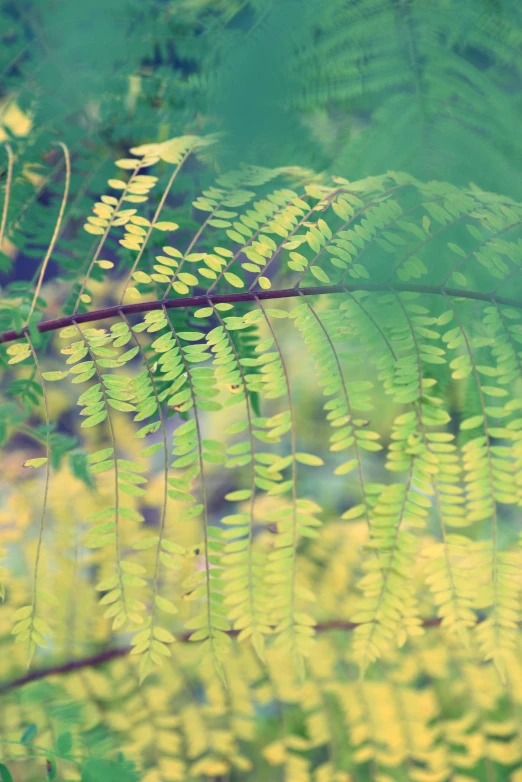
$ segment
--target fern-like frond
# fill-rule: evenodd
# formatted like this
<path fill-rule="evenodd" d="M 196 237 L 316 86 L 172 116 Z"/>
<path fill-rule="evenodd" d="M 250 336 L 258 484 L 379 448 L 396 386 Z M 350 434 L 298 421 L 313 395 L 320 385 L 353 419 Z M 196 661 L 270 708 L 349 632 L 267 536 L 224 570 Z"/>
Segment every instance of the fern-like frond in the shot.
<path fill-rule="evenodd" d="M 518 763 L 521 748 L 499 716 L 498 705 L 517 711 L 519 703 L 520 544 L 516 521 L 521 502 L 520 451 L 520 204 L 510 198 L 392 172 L 358 181 L 309 175 L 304 169 L 243 166 L 195 192 L 192 164 L 203 171 L 216 138 L 191 136 L 132 148 L 81 230 L 96 239 L 90 256 L 81 259 L 74 282 L 49 261 L 37 266 L 33 283 L 2 290 L 2 440 L 25 478 L 1 479 L 0 525 L 8 554 L 2 561 L 6 600 L 0 619 L 0 644 L 26 643 L 34 669 L 23 674 L 14 655 L 2 656 L 7 739 L 28 720 L 16 693 L 36 691 L 49 677 L 71 683 L 51 696 L 79 702 L 73 738 L 83 753 L 94 725 L 124 746 L 148 779 L 251 773 L 257 762 L 274 765 L 290 778 L 344 781 L 347 768 L 368 765 L 373 775 L 441 781 L 475 763 Z M 269 738 L 251 760 L 242 744 L 258 742 L 256 715 L 265 708 L 284 739 Z M 476 671 L 488 695 L 467 694 Z M 61 243 L 56 222 L 56 235 L 41 257 L 50 259 Z M 80 657 L 77 670 L 60 664 L 65 653 Z M 58 717 L 41 720 L 46 744 Z M 514 692 L 502 690 L 497 671 Z M 449 717 L 448 698 L 459 706 Z M 71 500 L 59 498 L 65 484 Z"/>

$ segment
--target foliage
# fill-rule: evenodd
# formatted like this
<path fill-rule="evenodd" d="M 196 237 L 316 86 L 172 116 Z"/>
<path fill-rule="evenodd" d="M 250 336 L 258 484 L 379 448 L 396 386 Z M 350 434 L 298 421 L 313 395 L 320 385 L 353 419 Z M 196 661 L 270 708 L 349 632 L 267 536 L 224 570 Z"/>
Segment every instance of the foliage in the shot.
<path fill-rule="evenodd" d="M 514 513 L 520 501 L 520 302 L 516 295 L 521 255 L 517 237 L 521 206 L 507 197 L 393 173 L 357 181 L 320 179 L 301 169 L 246 167 L 218 177 L 194 199 L 191 215 L 172 202 L 173 185 L 191 192 L 191 155 L 212 169 L 213 137 L 186 136 L 131 149 L 82 228 L 96 243 L 91 259 L 69 291 L 58 275 L 46 288 L 47 261 L 59 237 L 68 185 L 55 205 L 56 227 L 32 292 L 17 285 L 4 293 L 4 340 L 5 446 L 39 419 L 37 445 L 22 467 L 34 471 L 26 521 L 17 524 L 12 543 L 24 534 L 23 558 L 5 569 L 4 698 L 8 735 L 36 709 L 37 724 L 72 723 L 79 752 L 115 743 L 144 770 L 146 780 L 251 773 L 253 759 L 240 746 L 256 736 L 255 714 L 265 710 L 283 725 L 281 739 L 263 746 L 264 763 L 283 765 L 289 778 L 344 779 L 347 771 L 360 765 L 370 773 L 440 781 L 468 766 L 518 763 L 518 742 L 504 710 L 493 717 L 510 684 L 509 709 L 518 709 L 519 546 Z M 20 662 L 45 667 L 60 659 L 96 654 L 100 655 L 48 682 L 56 713 L 40 714 L 43 682 L 20 674 Z M 76 438 L 67 444 L 85 457 L 75 479 L 64 463 L 62 438 L 72 425 Z M 304 362 L 310 366 L 323 401 L 300 383 Z M 44 291 L 61 290 L 52 321 L 41 322 L 49 306 Z M 55 415 L 77 407 L 67 428 Z M 335 747 L 348 728 L 351 749 Z M 426 728 L 410 730 L 421 709 Z M 327 446 L 313 432 L 329 429 Z M 500 730 L 508 743 L 491 742 Z M 388 732 L 391 713 L 398 733 Z M 63 481 L 71 488 L 64 503 Z"/>
<path fill-rule="evenodd" d="M 55 3 L 40 0 L 0 3 L 0 135 L 24 153 L 25 170 L 12 195 L 12 213 L 32 218 L 23 224 L 28 257 L 37 257 L 29 239 L 39 229 L 46 231 L 48 214 L 34 190 L 56 192 L 63 172 L 62 160 L 49 145 L 60 140 L 68 144 L 78 170 L 72 176 L 69 222 L 87 212 L 90 194 L 99 192 L 108 175 L 107 161 L 133 144 L 164 140 L 184 130 L 195 134 L 209 127 L 226 133 L 219 155 L 225 171 L 241 160 L 262 165 L 303 165 L 360 178 L 387 170 L 406 170 L 422 179 L 446 179 L 463 186 L 474 180 L 481 186 L 521 198 L 517 174 L 521 152 L 515 127 L 520 123 L 520 5 L 514 0 L 441 0 L 428 4 L 415 0 L 309 0 L 184 0 L 141 3 L 131 0 Z"/>
<path fill-rule="evenodd" d="M 0 440 L 4 467 L 0 481 L 0 780 L 99 781 L 244 780 L 420 782 L 522 780 L 519 508 L 522 503 L 521 212 L 518 167 L 520 9 L 515 3 L 396 0 L 215 1 L 51 3 L 1 3 L 0 210 Z"/>

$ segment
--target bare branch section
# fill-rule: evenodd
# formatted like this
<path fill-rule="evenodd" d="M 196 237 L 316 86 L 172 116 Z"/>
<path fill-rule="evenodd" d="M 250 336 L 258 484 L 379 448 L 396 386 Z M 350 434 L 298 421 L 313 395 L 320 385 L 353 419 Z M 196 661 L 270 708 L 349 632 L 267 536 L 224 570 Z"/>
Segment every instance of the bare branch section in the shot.
<path fill-rule="evenodd" d="M 41 333 L 57 330 L 72 325 L 103 320 L 167 308 L 183 308 L 207 306 L 211 304 L 228 303 L 262 300 L 271 300 L 303 296 L 324 295 L 358 291 L 377 292 L 387 292 L 391 291 L 423 293 L 429 295 L 440 295 L 489 302 L 522 309 L 522 301 L 488 293 L 437 286 L 414 284 L 382 284 L 362 283 L 358 284 L 329 285 L 271 290 L 249 291 L 225 294 L 201 295 L 177 299 L 159 300 L 123 305 L 118 305 L 41 322 L 36 326 Z M 24 338 L 29 329 L 25 328 L 20 330 L 9 330 L 0 334 L 0 344 Z"/>
<path fill-rule="evenodd" d="M 87 668 L 97 667 L 116 659 L 129 655 L 133 647 L 125 646 L 106 650 L 90 656 L 69 661 L 53 666 L 30 671 L 22 677 L 0 684 L 0 696 L 14 690 L 32 682 L 52 676 L 62 675 Z M 315 628 L 318 633 L 335 631 L 348 632 L 358 627 L 358 623 L 342 620 L 332 620 L 316 624 Z M 422 624 L 423 628 L 435 628 L 440 626 L 441 620 L 437 617 L 424 620 Z M 187 642 L 192 631 L 177 636 L 177 642 Z M 226 633 L 232 637 L 238 636 L 239 631 L 230 630 Z"/>

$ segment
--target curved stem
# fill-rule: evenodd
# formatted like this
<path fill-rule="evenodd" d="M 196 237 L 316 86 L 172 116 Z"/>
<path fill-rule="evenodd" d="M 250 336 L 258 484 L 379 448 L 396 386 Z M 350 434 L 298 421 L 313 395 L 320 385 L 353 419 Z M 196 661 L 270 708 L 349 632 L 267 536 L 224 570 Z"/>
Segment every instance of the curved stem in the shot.
<path fill-rule="evenodd" d="M 317 259 L 322 254 L 326 247 L 330 245 L 342 230 L 343 231 L 375 204 L 378 203 L 394 192 L 408 187 L 410 185 L 398 185 L 383 192 L 365 204 L 338 228 L 316 254 L 309 262 L 304 270 L 300 273 L 294 287 L 299 287 L 301 282 Z M 344 282 L 347 270 L 345 270 L 340 281 Z"/>
<path fill-rule="evenodd" d="M 7 219 L 9 205 L 10 193 L 12 184 L 13 164 L 13 153 L 9 144 L 5 144 L 8 160 L 7 175 L 5 193 L 5 197 L 3 207 L 2 216 L 0 224 L 0 252 L 2 251 L 2 247 Z"/>
<path fill-rule="evenodd" d="M 34 294 L 29 314 L 26 321 L 27 328 L 33 314 L 42 285 L 47 266 L 49 261 L 59 234 L 68 197 L 71 174 L 70 154 L 66 145 L 59 141 L 59 143 L 63 150 L 66 169 L 65 185 L 61 204 L 54 231 L 49 244 L 47 252 L 43 261 L 40 273 Z"/>
<path fill-rule="evenodd" d="M 156 384 L 150 364 L 145 352 L 137 336 L 132 330 L 131 326 L 126 316 L 122 312 L 122 318 L 133 335 L 141 357 L 147 369 L 156 403 L 158 408 L 158 415 L 161 423 L 161 427 L 163 442 L 164 460 L 163 473 L 163 490 L 162 505 L 158 535 L 158 542 L 156 548 L 153 581 L 151 608 L 150 639 L 152 642 L 152 636 L 157 613 L 157 609 L 156 598 L 158 593 L 159 583 L 160 555 L 165 530 L 168 498 L 168 482 L 169 460 L 166 426 L 163 410 Z"/>
<path fill-rule="evenodd" d="M 94 353 L 90 346 L 89 341 L 79 327 L 76 318 L 74 322 L 80 337 L 84 342 L 90 358 L 94 365 L 97 380 L 99 384 L 103 399 L 104 407 L 107 412 L 107 421 L 111 445 L 113 450 L 114 464 L 114 507 L 116 562 L 118 574 L 118 585 L 121 592 L 121 597 L 125 619 L 128 620 L 128 612 L 121 566 L 120 518 L 119 472 L 117 452 L 117 442 L 106 389 L 99 366 Z"/>
<path fill-rule="evenodd" d="M 248 539 L 248 596 L 249 607 L 252 617 L 253 630 L 255 631 L 257 623 L 256 620 L 256 603 L 254 595 L 253 572 L 253 548 L 252 544 L 254 533 L 254 513 L 256 497 L 255 452 L 255 447 L 253 433 L 252 412 L 248 389 L 244 371 L 235 345 L 232 336 L 218 310 L 214 308 L 212 309 L 225 333 L 231 346 L 240 375 L 244 393 L 247 413 L 249 437 L 251 454 L 251 492 L 249 514 L 250 518 L 249 522 Z"/>
<path fill-rule="evenodd" d="M 180 339 L 164 307 L 162 308 L 170 330 L 175 340 L 186 372 L 194 414 L 194 420 L 196 428 L 198 455 L 198 461 L 200 476 L 201 497 L 203 506 L 203 527 L 205 558 L 205 575 L 206 609 L 208 632 L 208 640 L 211 648 L 213 661 L 217 667 L 218 663 L 215 648 L 212 619 L 211 592 L 208 528 L 208 507 L 203 457 L 201 424 L 196 403 L 196 395 L 189 365 L 185 356 Z"/>
<path fill-rule="evenodd" d="M 124 199 L 128 192 L 129 187 L 133 182 L 140 169 L 140 163 L 137 159 L 135 169 L 132 173 L 119 199 L 107 226 L 100 240 L 93 256 L 91 260 L 77 297 L 73 313 L 76 314 L 80 305 L 81 298 L 89 281 L 94 265 L 97 261 L 107 238 L 115 220 L 118 216 L 119 211 Z"/>
<path fill-rule="evenodd" d="M 125 283 L 124 288 L 119 303 L 121 305 L 127 292 L 132 277 L 138 266 L 156 223 L 160 215 L 172 186 L 176 178 L 184 163 L 192 151 L 192 146 L 184 155 L 172 174 L 163 193 L 146 234 L 142 245 L 135 260 Z"/>
<path fill-rule="evenodd" d="M 333 285 L 311 286 L 298 289 L 293 288 L 258 291 L 249 291 L 209 296 L 205 294 L 177 299 L 151 301 L 125 305 L 117 305 L 84 313 L 43 321 L 37 325 L 37 330 L 41 333 L 57 330 L 76 323 L 85 323 L 119 317 L 122 313 L 131 314 L 174 308 L 198 308 L 220 303 L 234 303 L 248 301 L 294 298 L 302 295 L 329 295 L 347 292 L 365 291 L 370 292 L 412 292 L 433 295 L 441 295 L 499 304 L 517 309 L 522 309 L 522 300 L 498 296 L 494 294 L 439 286 L 408 283 L 395 284 L 377 283 L 351 283 Z M 21 331 L 13 329 L 0 333 L 0 343 L 10 342 L 24 337 L 28 330 L 25 326 Z"/>
<path fill-rule="evenodd" d="M 291 541 L 292 553 L 292 563 L 290 587 L 290 618 L 292 637 L 292 645 L 295 641 L 295 620 L 294 616 L 295 608 L 295 588 L 297 564 L 297 546 L 298 542 L 297 505 L 298 496 L 297 485 L 296 430 L 295 414 L 291 390 L 290 380 L 286 363 L 277 336 L 263 305 L 256 295 L 257 303 L 261 311 L 266 324 L 270 332 L 280 359 L 285 381 L 286 390 L 288 398 L 291 426 L 290 432 L 291 436 L 292 474 L 292 537 Z"/>
<path fill-rule="evenodd" d="M 48 401 L 45 384 L 36 351 L 28 334 L 26 338 L 30 348 L 39 378 L 43 394 L 45 415 L 46 429 L 45 443 L 46 445 L 46 471 L 44 489 L 44 494 L 41 511 L 34 570 L 30 633 L 28 640 L 28 656 L 27 667 L 29 667 L 34 651 L 34 643 L 31 637 L 33 629 L 37 606 L 37 590 L 38 576 L 46 514 L 50 480 L 50 418 Z"/>

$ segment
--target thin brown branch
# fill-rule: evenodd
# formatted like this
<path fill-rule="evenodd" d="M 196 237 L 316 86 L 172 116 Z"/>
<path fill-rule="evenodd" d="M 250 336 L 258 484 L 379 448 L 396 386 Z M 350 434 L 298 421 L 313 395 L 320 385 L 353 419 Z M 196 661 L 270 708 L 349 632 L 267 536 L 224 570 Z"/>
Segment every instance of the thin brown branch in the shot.
<path fill-rule="evenodd" d="M 205 295 L 166 300 L 157 300 L 124 305 L 118 305 L 41 322 L 36 326 L 41 333 L 57 330 L 73 324 L 98 321 L 119 317 L 123 314 L 129 315 L 168 308 L 206 307 L 210 304 L 245 302 L 243 301 L 270 300 L 300 296 L 323 295 L 360 291 L 375 292 L 412 292 L 447 296 L 482 301 L 522 309 L 522 300 L 507 298 L 491 293 L 463 290 L 439 286 L 408 283 L 395 284 L 375 283 L 355 283 L 351 284 L 328 285 L 274 290 L 247 291 L 234 293 Z M 10 342 L 24 337 L 28 329 L 13 330 L 0 333 L 0 343 Z"/>
<path fill-rule="evenodd" d="M 125 646 L 106 650 L 93 655 L 75 660 L 70 660 L 57 665 L 30 671 L 22 677 L 0 684 L 0 696 L 34 681 L 53 676 L 65 674 L 88 668 L 97 667 L 113 660 L 129 655 L 133 647 Z M 315 628 L 318 633 L 335 631 L 348 632 L 354 630 L 359 624 L 344 620 L 330 620 L 316 624 Z M 423 621 L 422 626 L 426 628 L 440 627 L 441 622 L 440 618 L 428 618 Z M 187 642 L 194 631 L 189 631 L 178 636 L 177 641 L 183 643 Z M 236 637 L 240 631 L 230 630 L 227 634 L 232 637 Z"/>

